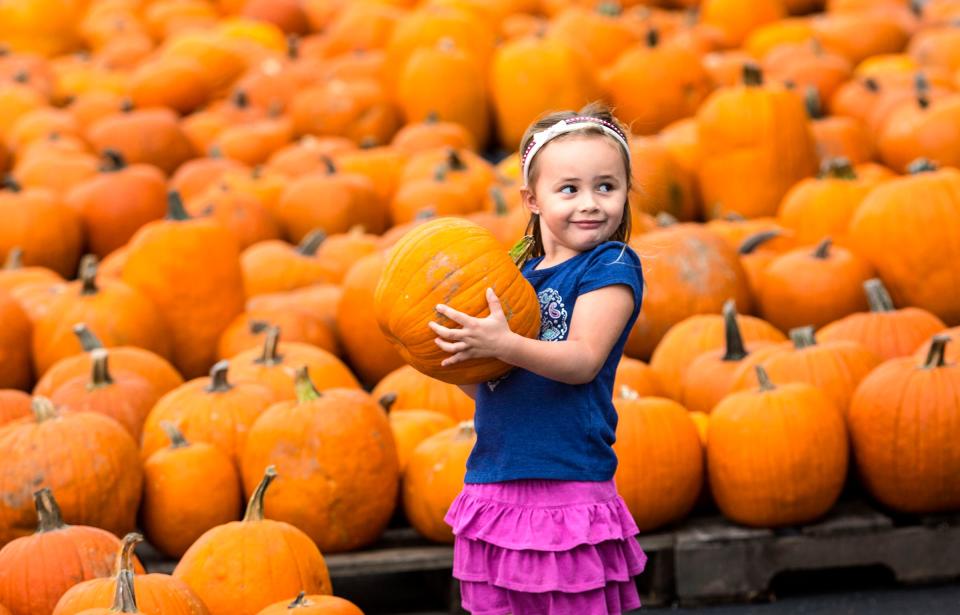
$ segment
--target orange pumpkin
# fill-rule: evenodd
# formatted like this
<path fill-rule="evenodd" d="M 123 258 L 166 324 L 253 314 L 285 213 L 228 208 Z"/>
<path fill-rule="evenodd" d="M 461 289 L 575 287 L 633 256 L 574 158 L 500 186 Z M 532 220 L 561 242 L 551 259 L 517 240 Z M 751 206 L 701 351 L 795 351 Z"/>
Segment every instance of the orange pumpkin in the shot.
<path fill-rule="evenodd" d="M 10 388 L 27 389 L 33 381 L 33 374 L 30 344 L 33 327 L 27 315 L 21 306 L 8 292 L 0 290 L 0 320 L 3 324 L 0 328 L 0 388 Z"/>
<path fill-rule="evenodd" d="M 15 613 L 52 613 L 57 602 L 66 591 L 81 581 L 110 575 L 114 569 L 114 562 L 121 543 L 115 536 L 106 530 L 79 524 L 66 524 L 50 488 L 45 487 L 33 493 L 29 507 L 37 509 L 33 516 L 35 531 L 6 544 L 0 551 L 0 601 Z M 140 572 L 144 570 L 134 556 L 133 567 Z"/>
<path fill-rule="evenodd" d="M 847 474 L 848 448 L 846 427 L 841 413 L 821 390 L 807 383 L 791 383 L 773 386 L 762 367 L 757 366 L 760 389 L 733 393 L 720 402 L 710 415 L 707 445 L 707 463 L 711 491 L 721 512 L 732 521 L 752 526 L 774 527 L 807 523 L 819 518 L 833 506 L 841 491 Z"/>
<path fill-rule="evenodd" d="M 501 362 L 488 359 L 474 359 L 442 368 L 440 362 L 449 355 L 434 344 L 435 335 L 426 323 L 437 317 L 439 324 L 449 326 L 456 323 L 436 314 L 435 307 L 440 302 L 471 316 L 482 317 L 489 313 L 485 292 L 479 289 L 492 288 L 499 298 L 508 322 L 515 333 L 534 338 L 539 332 L 540 308 L 534 290 L 521 275 L 516 265 L 491 234 L 478 225 L 453 218 L 440 218 L 417 227 L 394 246 L 376 291 L 375 304 L 378 324 L 406 361 L 425 374 L 455 384 L 484 382 L 502 374 L 510 368 Z"/>
<path fill-rule="evenodd" d="M 70 208 L 62 203 L 51 190 L 36 188 L 22 189 L 9 178 L 5 183 L 6 190 L 0 193 L 0 216 L 5 222 L 0 228 L 0 258 L 6 259 L 10 250 L 18 246 L 22 251 L 24 264 L 28 266 L 45 266 L 64 276 L 72 276 L 75 272 L 80 256 L 82 237 L 82 228 L 79 216 Z"/>
<path fill-rule="evenodd" d="M 663 396 L 663 388 L 657 375 L 648 364 L 642 361 L 625 356 L 622 356 L 617 368 L 614 383 L 614 394 L 626 387 L 642 397 L 649 396 Z"/>
<path fill-rule="evenodd" d="M 117 150 L 130 164 L 149 163 L 159 168 L 169 176 L 182 163 L 196 155 L 194 149 L 180 125 L 178 115 L 166 107 L 139 110 L 132 110 L 102 118 L 89 127 L 87 137 L 93 147 L 98 151 L 109 149 Z"/>
<path fill-rule="evenodd" d="M 403 504 L 406 517 L 419 533 L 432 541 L 453 544 L 454 536 L 450 527 L 444 520 L 444 516 L 463 486 L 467 458 L 475 445 L 477 437 L 472 421 L 466 421 L 457 426 L 438 433 L 424 440 L 414 449 L 407 466 L 403 483 Z"/>
<path fill-rule="evenodd" d="M 312 593 L 332 594 L 330 578 L 324 558 L 310 537 L 292 525 L 264 517 L 264 497 L 268 487 L 278 474 L 273 466 L 268 466 L 261 481 L 251 495 L 244 518 L 208 530 L 188 549 L 173 571 L 173 576 L 187 583 L 201 599 L 213 615 L 254 615 L 266 606 L 302 590 Z M 236 567 L 238 561 L 248 562 L 244 566 Z M 261 583 L 266 578 L 272 579 L 271 583 Z"/>
<path fill-rule="evenodd" d="M 271 605 L 261 611 L 256 615 L 363 615 L 362 611 L 351 602 L 343 598 L 324 595 L 308 595 L 302 590 L 294 601 L 283 600 Z M 291 613 L 292 609 L 297 611 Z"/>
<path fill-rule="evenodd" d="M 169 434 L 170 446 L 154 453 L 144 461 L 144 497 L 141 508 L 143 528 L 152 545 L 168 556 L 178 558 L 204 533 L 211 528 L 239 519 L 241 508 L 241 492 L 238 471 L 231 457 L 214 445 L 204 442 L 188 442 L 178 428 L 171 423 L 163 421 L 160 426 Z"/>
<path fill-rule="evenodd" d="M 217 222 L 232 234 L 241 250 L 258 242 L 278 239 L 281 235 L 280 227 L 272 214 L 257 195 L 231 186 L 225 182 L 220 182 L 186 202 L 186 210 L 189 215 L 200 218 L 209 218 Z"/>
<path fill-rule="evenodd" d="M 656 397 L 639 398 L 632 390 L 629 397 L 618 397 L 614 402 L 619 417 L 614 448 L 619 460 L 615 477 L 618 491 L 625 501 L 641 532 L 649 531 L 684 518 L 694 507 L 704 479 L 704 455 L 697 428 L 686 409 L 675 401 Z"/>
<path fill-rule="evenodd" d="M 946 361 L 960 361 L 960 327 L 955 327 L 939 332 L 922 344 L 913 355 L 919 361 L 924 360 L 928 355 L 932 344 L 933 338 L 937 335 L 946 336 L 950 338 L 950 343 L 947 344 L 944 357 Z"/>
<path fill-rule="evenodd" d="M 398 455 L 398 468 L 402 480 L 410 458 L 414 451 L 421 442 L 438 433 L 456 427 L 456 422 L 447 415 L 436 411 L 412 409 L 391 410 L 392 398 L 390 396 L 380 399 L 381 404 L 389 413 L 389 419 Z"/>
<path fill-rule="evenodd" d="M 421 373 L 411 366 L 405 365 L 386 375 L 370 392 L 373 397 L 381 402 L 389 395 L 391 399 L 391 408 L 396 411 L 418 409 L 432 410 L 443 414 L 456 421 L 463 421 L 473 419 L 475 402 L 456 386 L 436 379 Z"/>
<path fill-rule="evenodd" d="M 301 529 L 314 540 L 323 552 L 337 552 L 355 549 L 375 541 L 386 527 L 395 506 L 399 479 L 398 460 L 389 422 L 383 409 L 367 394 L 357 389 L 329 389 L 319 393 L 311 381 L 306 367 L 300 367 L 296 375 L 297 398 L 293 401 L 279 402 L 265 411 L 250 428 L 243 455 L 242 467 L 244 485 L 248 491 L 254 487 L 260 468 L 269 463 L 278 465 L 282 476 L 267 507 L 269 517 L 287 522 Z M 304 497 L 311 503 L 309 507 L 303 507 Z"/>
<path fill-rule="evenodd" d="M 317 229 L 304 236 L 296 247 L 279 240 L 264 241 L 252 245 L 245 249 L 241 255 L 245 293 L 247 297 L 263 294 L 290 290 L 323 282 L 335 282 L 335 275 L 324 261 L 317 257 L 317 251 L 326 239 L 324 231 Z"/>
<path fill-rule="evenodd" d="M 0 426 L 20 418 L 30 416 L 31 412 L 31 399 L 30 395 L 22 391 L 11 389 L 0 389 Z"/>
<path fill-rule="evenodd" d="M 284 306 L 277 308 L 252 308 L 237 316 L 222 334 L 218 346 L 218 358 L 229 358 L 249 349 L 262 346 L 264 336 L 269 326 L 279 327 L 284 333 L 285 340 L 315 346 L 335 355 L 339 355 L 340 347 L 334 330 L 324 316 L 307 309 L 288 308 Z"/>
<path fill-rule="evenodd" d="M 777 21 L 787 16 L 783 0 L 764 0 L 760 1 L 742 0 L 702 0 L 700 19 L 702 23 L 717 28 L 721 34 L 720 40 L 725 47 L 739 47 L 755 29 L 762 25 Z"/>

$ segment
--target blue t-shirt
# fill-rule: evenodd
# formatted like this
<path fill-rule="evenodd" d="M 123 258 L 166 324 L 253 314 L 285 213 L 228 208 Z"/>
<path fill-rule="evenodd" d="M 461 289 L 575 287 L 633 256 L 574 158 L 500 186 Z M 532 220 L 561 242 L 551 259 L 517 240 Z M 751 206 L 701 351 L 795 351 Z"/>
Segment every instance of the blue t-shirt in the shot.
<path fill-rule="evenodd" d="M 475 425 L 477 441 L 468 459 L 465 483 L 486 483 L 530 478 L 587 481 L 604 481 L 613 478 L 618 459 L 612 449 L 618 417 L 612 402 L 612 390 L 616 369 L 629 333 L 639 313 L 643 287 L 641 266 L 637 254 L 623 243 L 610 241 L 579 254 L 555 266 L 536 270 L 543 257 L 528 261 L 521 271 L 537 292 L 541 308 L 541 341 L 561 341 L 566 339 L 578 296 L 603 287 L 619 284 L 628 286 L 634 294 L 634 309 L 628 322 L 595 379 L 589 383 L 572 385 L 549 379 L 517 367 L 502 378 L 479 385 L 476 397 Z"/>

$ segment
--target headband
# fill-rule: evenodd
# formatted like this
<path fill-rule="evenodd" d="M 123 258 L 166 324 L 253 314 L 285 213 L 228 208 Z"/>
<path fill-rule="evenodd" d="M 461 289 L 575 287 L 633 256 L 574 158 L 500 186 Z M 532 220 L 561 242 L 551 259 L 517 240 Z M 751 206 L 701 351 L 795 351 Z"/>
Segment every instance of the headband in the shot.
<path fill-rule="evenodd" d="M 612 137 L 622 146 L 627 157 L 628 165 L 630 161 L 630 151 L 625 134 L 614 124 L 603 119 L 587 116 L 578 116 L 559 121 L 545 129 L 534 133 L 521 159 L 522 173 L 524 185 L 529 185 L 529 170 L 531 162 L 538 151 L 547 143 L 558 136 L 585 128 L 584 124 L 591 124 L 600 128 L 603 132 Z"/>

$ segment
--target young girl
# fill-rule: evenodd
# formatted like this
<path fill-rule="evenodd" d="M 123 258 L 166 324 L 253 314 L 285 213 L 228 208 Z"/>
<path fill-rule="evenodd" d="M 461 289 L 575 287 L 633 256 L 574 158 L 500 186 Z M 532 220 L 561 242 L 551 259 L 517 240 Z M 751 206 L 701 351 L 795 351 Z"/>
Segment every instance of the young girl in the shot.
<path fill-rule="evenodd" d="M 612 480 L 618 462 L 612 448 L 618 418 L 611 400 L 614 376 L 627 336 L 640 310 L 643 283 L 639 259 L 629 247 L 630 215 L 627 200 L 631 184 L 629 147 L 624 129 L 605 107 L 590 105 L 578 113 L 566 112 L 548 115 L 529 127 L 521 145 L 524 202 L 531 213 L 530 231 L 535 239 L 533 258 L 522 267 L 523 274 L 538 292 L 542 320 L 539 340 L 527 339 L 510 331 L 497 297 L 487 288 L 490 316 L 476 319 L 440 304 L 436 310 L 461 326 L 449 329 L 431 321 L 437 344 L 452 355 L 442 362 L 447 365 L 477 357 L 495 357 L 516 367 L 506 377 L 464 389 L 475 398 L 477 442 L 468 460 L 464 488 L 445 516 L 455 535 L 453 575 L 460 580 L 463 607 L 475 615 L 609 615 L 640 607 L 633 577 L 641 573 L 647 560 L 635 537 L 639 531 Z"/>

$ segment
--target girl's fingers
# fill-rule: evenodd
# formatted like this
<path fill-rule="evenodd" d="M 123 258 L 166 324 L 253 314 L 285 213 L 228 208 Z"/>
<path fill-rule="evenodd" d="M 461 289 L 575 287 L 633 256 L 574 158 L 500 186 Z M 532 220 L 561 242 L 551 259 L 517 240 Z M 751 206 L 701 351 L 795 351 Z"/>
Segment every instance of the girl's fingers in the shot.
<path fill-rule="evenodd" d="M 437 312 L 446 317 L 463 326 L 465 326 L 473 318 L 468 315 L 463 313 L 443 304 L 439 304 L 434 308 Z"/>
<path fill-rule="evenodd" d="M 459 338 L 461 330 L 459 329 L 450 329 L 430 320 L 427 325 L 438 335 L 448 340 L 456 340 Z"/>
<path fill-rule="evenodd" d="M 449 342 L 439 338 L 435 338 L 435 343 L 444 351 L 452 354 L 467 350 L 467 344 L 463 342 Z"/>

